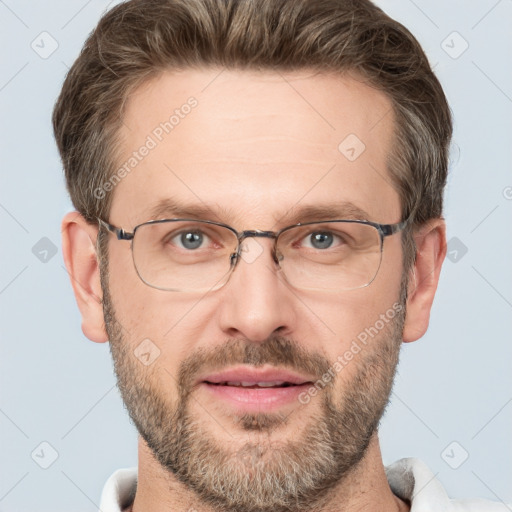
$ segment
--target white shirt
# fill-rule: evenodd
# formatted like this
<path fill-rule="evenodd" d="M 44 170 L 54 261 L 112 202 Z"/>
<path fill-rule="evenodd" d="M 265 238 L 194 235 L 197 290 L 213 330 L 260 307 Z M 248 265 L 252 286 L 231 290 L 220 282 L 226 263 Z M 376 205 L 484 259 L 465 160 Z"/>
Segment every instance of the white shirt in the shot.
<path fill-rule="evenodd" d="M 423 462 L 414 458 L 406 458 L 398 461 L 386 468 L 386 472 L 389 484 L 394 494 L 402 499 L 411 501 L 411 512 L 510 512 L 512 505 L 508 505 L 479 499 L 453 500 L 449 498 L 441 484 Z M 130 501 L 135 494 L 137 482 L 137 468 L 118 469 L 107 481 L 103 489 L 100 505 L 100 512 L 121 512 L 132 503 Z"/>

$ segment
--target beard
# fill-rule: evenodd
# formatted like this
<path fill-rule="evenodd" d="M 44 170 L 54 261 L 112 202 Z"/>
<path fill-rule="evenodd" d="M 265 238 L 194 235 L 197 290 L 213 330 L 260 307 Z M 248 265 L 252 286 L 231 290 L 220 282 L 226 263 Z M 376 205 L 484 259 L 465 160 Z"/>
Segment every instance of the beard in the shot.
<path fill-rule="evenodd" d="M 178 396 L 173 404 L 169 399 L 168 386 L 158 386 L 158 377 L 154 367 L 143 367 L 133 354 L 133 347 L 129 344 L 117 319 L 107 285 L 107 273 L 102 271 L 103 301 L 105 321 L 120 392 L 133 423 L 161 466 L 194 493 L 198 500 L 210 509 L 225 512 L 308 512 L 323 510 L 337 487 L 360 463 L 377 428 L 389 399 L 399 356 L 405 314 L 406 282 L 402 282 L 400 301 L 402 307 L 375 337 L 350 362 L 350 379 L 337 386 L 346 369 L 342 369 L 330 383 L 321 390 L 308 407 L 316 407 L 299 434 L 282 442 L 272 441 L 271 433 L 296 420 L 301 411 L 293 410 L 291 418 L 279 413 L 244 413 L 230 417 L 230 429 L 252 434 L 252 439 L 241 445 L 219 441 L 210 429 L 216 420 L 213 414 L 194 414 L 192 408 L 197 402 L 193 394 L 197 375 L 206 368 L 222 369 L 235 364 L 268 365 L 283 367 L 321 377 L 334 365 L 322 355 L 308 352 L 293 340 L 283 337 L 272 337 L 261 343 L 253 343 L 246 339 L 230 339 L 220 346 L 196 351 L 181 362 L 175 381 Z M 208 412 L 208 404 L 200 405 L 203 411 Z M 338 386 L 340 398 L 334 398 Z"/>

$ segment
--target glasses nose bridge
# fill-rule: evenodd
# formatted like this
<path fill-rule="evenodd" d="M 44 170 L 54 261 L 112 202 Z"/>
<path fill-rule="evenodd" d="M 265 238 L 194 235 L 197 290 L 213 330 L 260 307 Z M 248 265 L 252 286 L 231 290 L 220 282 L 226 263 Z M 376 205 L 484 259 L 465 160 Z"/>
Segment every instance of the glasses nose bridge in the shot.
<path fill-rule="evenodd" d="M 258 238 L 270 238 L 276 240 L 277 238 L 277 233 L 272 231 L 254 230 L 246 230 L 238 233 L 238 240 L 240 245 L 246 238 L 253 237 Z"/>
<path fill-rule="evenodd" d="M 241 254 L 242 250 L 242 243 L 248 238 L 269 238 L 274 240 L 274 242 L 271 253 L 274 260 L 279 265 L 279 261 L 276 254 L 276 248 L 278 236 L 279 234 L 273 231 L 255 230 L 246 230 L 241 232 L 237 233 L 238 245 L 237 252 L 232 255 L 232 264 L 236 265 L 240 259 Z"/>

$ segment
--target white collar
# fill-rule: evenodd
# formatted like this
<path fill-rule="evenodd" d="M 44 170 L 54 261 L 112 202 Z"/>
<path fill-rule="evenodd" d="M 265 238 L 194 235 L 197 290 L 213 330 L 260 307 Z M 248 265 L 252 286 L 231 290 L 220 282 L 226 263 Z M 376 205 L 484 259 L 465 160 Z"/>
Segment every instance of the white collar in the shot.
<path fill-rule="evenodd" d="M 510 511 L 509 506 L 478 499 L 468 500 L 451 500 L 442 486 L 435 476 L 421 460 L 414 458 L 405 458 L 394 463 L 386 468 L 386 474 L 390 487 L 394 494 L 404 500 L 411 502 L 411 512 L 505 512 Z M 132 502 L 135 495 L 137 483 L 137 467 L 116 470 L 107 481 L 103 489 L 100 505 L 100 512 L 123 512 Z"/>

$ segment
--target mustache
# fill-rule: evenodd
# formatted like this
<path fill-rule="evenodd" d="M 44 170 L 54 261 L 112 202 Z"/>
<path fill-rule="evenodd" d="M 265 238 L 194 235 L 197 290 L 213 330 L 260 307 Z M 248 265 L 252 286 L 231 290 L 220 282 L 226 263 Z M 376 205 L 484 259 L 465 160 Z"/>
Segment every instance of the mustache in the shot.
<path fill-rule="evenodd" d="M 189 394 L 193 387 L 199 373 L 206 371 L 218 371 L 228 367 L 240 364 L 252 365 L 258 367 L 266 364 L 308 374 L 314 375 L 316 380 L 320 378 L 329 370 L 331 363 L 323 354 L 309 352 L 295 341 L 287 337 L 273 336 L 262 342 L 258 343 L 241 338 L 228 340 L 221 345 L 209 348 L 200 348 L 183 360 L 180 366 L 178 380 L 180 392 L 185 396 Z"/>

